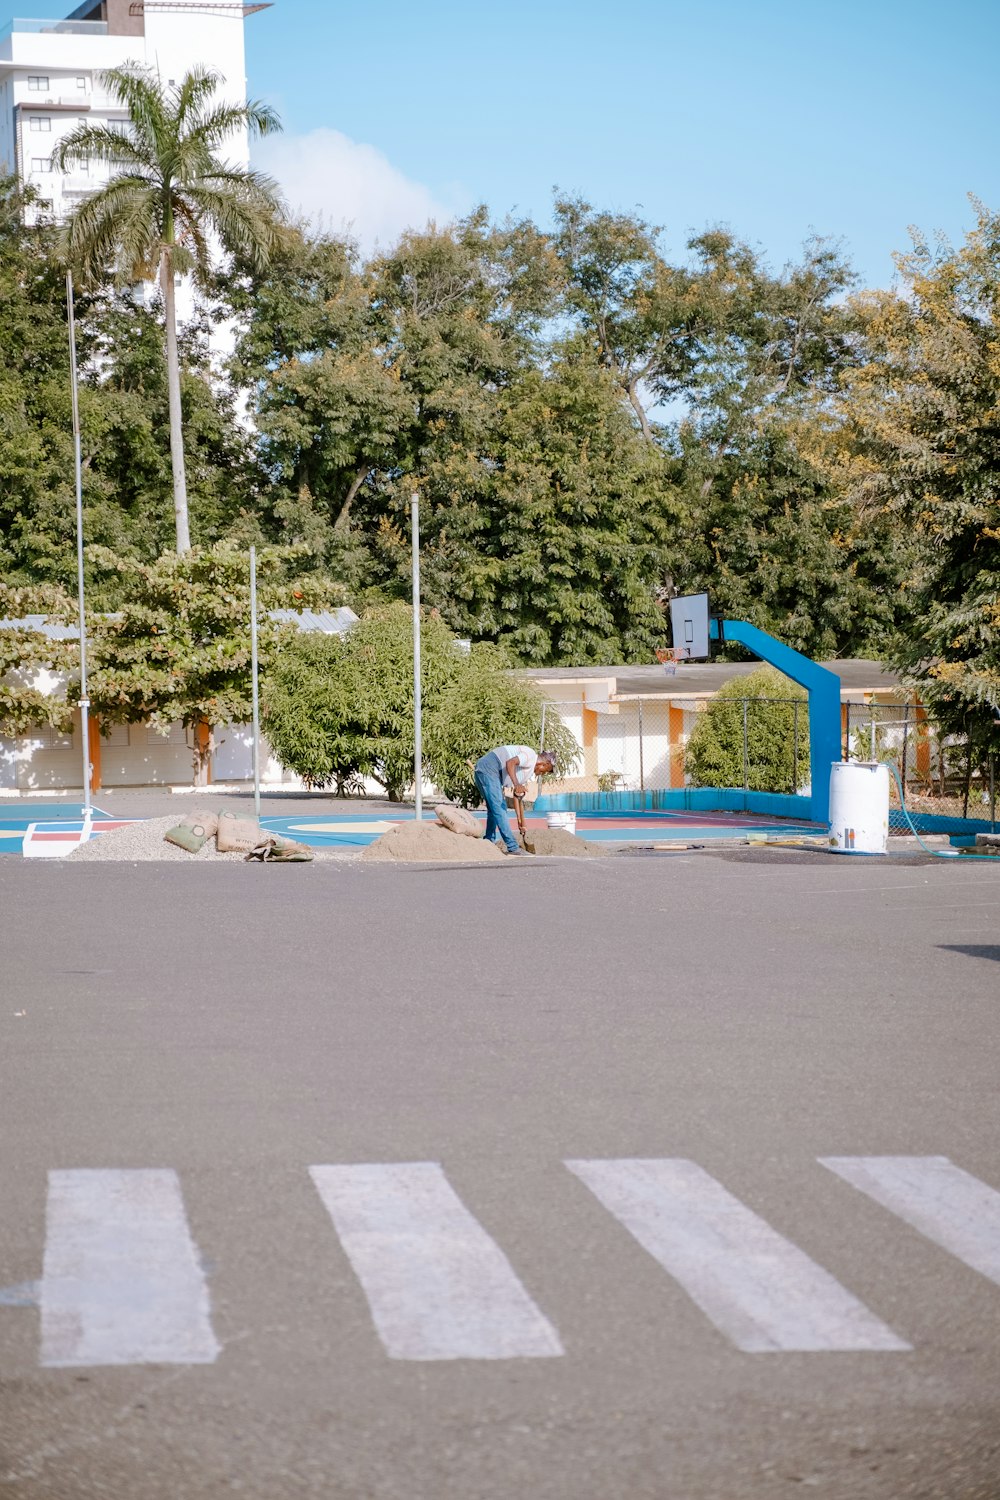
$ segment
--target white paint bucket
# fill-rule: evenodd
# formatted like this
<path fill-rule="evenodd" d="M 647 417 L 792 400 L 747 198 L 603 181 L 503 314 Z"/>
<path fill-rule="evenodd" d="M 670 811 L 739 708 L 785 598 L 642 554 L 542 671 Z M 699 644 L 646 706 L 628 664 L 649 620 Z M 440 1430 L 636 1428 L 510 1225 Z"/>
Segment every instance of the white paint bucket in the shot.
<path fill-rule="evenodd" d="M 548 812 L 547 817 L 547 828 L 552 829 L 563 829 L 571 834 L 575 834 L 576 824 L 576 812 L 559 811 L 561 812 Z"/>
<path fill-rule="evenodd" d="M 885 765 L 875 763 L 842 762 L 831 765 L 830 794 L 830 846 L 837 853 L 884 854 L 887 850 L 889 806 L 889 772 Z"/>

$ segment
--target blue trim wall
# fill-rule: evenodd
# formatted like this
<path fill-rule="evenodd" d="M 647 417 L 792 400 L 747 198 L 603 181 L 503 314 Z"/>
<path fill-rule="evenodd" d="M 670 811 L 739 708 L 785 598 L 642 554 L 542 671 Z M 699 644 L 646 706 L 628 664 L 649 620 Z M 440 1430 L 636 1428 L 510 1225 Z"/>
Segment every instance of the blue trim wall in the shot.
<path fill-rule="evenodd" d="M 979 832 L 997 831 L 997 825 L 985 819 L 974 819 L 916 812 L 909 814 L 913 824 L 919 833 L 957 835 L 973 835 Z M 890 830 L 910 832 L 910 826 L 904 813 L 898 809 L 891 808 L 889 816 Z"/>
<path fill-rule="evenodd" d="M 557 811 L 624 813 L 642 811 L 672 810 L 693 812 L 725 811 L 794 819 L 798 822 L 810 821 L 811 798 L 807 796 L 727 789 L 685 787 L 675 789 L 601 793 L 567 793 L 538 797 L 533 809 L 540 814 Z"/>
<path fill-rule="evenodd" d="M 551 811 L 569 811 L 613 814 L 646 811 L 733 812 L 789 819 L 798 823 L 809 822 L 812 802 L 808 796 L 727 789 L 686 787 L 674 789 L 601 793 L 568 793 L 538 797 L 533 810 L 541 815 Z M 960 818 L 940 814 L 912 813 L 912 821 L 920 833 L 967 836 L 995 830 L 996 825 L 985 819 Z M 890 829 L 909 832 L 909 825 L 903 811 L 892 808 L 889 817 Z"/>

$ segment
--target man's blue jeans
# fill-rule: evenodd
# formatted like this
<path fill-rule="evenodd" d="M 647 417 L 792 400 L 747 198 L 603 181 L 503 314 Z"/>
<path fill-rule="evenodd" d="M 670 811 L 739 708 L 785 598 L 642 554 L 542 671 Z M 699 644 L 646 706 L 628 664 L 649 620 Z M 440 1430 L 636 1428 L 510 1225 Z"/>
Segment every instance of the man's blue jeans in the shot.
<path fill-rule="evenodd" d="M 484 837 L 488 841 L 494 841 L 498 830 L 509 852 L 516 850 L 519 846 L 511 830 L 503 790 L 502 773 L 498 765 L 496 771 L 475 769 L 475 781 L 487 809 L 487 823 Z"/>

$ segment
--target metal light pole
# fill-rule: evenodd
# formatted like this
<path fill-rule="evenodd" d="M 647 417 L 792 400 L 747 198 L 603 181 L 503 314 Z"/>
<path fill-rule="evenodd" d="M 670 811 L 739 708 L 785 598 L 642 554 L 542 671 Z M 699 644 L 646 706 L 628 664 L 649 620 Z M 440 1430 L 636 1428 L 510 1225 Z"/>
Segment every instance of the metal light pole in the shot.
<path fill-rule="evenodd" d="M 89 703 L 87 681 L 87 643 L 85 618 L 81 438 L 79 414 L 73 283 L 71 271 L 67 270 L 66 281 L 70 351 L 73 437 L 74 441 L 77 551 L 80 664 L 80 689 L 81 731 L 83 754 L 84 818 L 89 821 L 92 816 L 90 747 L 89 742 Z"/>
<path fill-rule="evenodd" d="M 258 635 L 256 569 L 256 546 L 250 546 L 250 590 L 251 636 L 252 692 L 252 751 L 255 816 L 260 817 L 260 777 L 259 722 L 258 659 Z"/>
<path fill-rule="evenodd" d="M 415 788 L 415 816 L 418 821 L 422 819 L 422 713 L 421 690 L 420 621 L 419 527 L 419 497 L 415 491 L 411 497 L 412 598 L 414 662 L 414 766 Z"/>

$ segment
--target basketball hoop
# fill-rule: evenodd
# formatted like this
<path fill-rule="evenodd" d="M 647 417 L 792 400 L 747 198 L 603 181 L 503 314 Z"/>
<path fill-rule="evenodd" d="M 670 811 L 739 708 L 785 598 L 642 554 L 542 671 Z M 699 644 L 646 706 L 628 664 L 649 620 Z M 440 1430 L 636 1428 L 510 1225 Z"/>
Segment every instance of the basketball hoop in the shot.
<path fill-rule="evenodd" d="M 658 661 L 663 667 L 665 675 L 670 676 L 676 675 L 677 659 L 677 655 L 673 649 L 657 649 L 655 653 Z"/>

